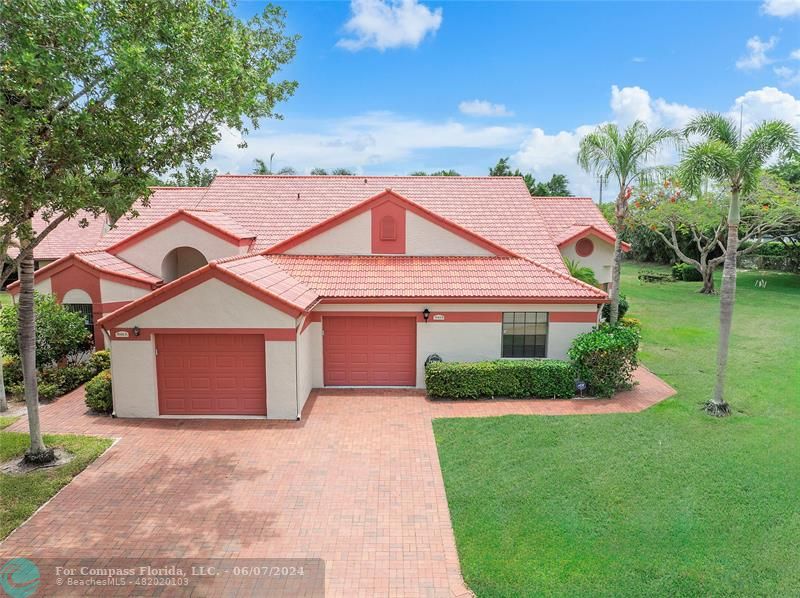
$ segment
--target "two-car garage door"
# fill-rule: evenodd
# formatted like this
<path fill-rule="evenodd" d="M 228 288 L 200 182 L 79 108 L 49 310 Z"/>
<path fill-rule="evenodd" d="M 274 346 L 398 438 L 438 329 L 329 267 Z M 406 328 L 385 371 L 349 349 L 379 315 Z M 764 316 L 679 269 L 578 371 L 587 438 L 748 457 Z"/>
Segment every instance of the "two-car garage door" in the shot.
<path fill-rule="evenodd" d="M 263 335 L 231 334 L 160 334 L 156 336 L 159 414 L 164 415 L 265 415 L 267 410 L 266 391 L 265 341 Z"/>
<path fill-rule="evenodd" d="M 323 343 L 324 385 L 330 386 L 415 386 L 416 336 L 416 317 L 374 316 L 324 316 L 323 318 Z"/>

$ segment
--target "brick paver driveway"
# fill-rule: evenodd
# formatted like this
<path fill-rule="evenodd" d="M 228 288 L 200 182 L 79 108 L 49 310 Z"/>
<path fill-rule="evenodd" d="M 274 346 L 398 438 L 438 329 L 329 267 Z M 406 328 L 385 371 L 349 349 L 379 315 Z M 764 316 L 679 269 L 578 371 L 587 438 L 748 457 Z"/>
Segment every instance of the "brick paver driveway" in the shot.
<path fill-rule="evenodd" d="M 421 393 L 400 391 L 324 391 L 309 401 L 302 422 L 271 422 L 263 420 L 123 420 L 87 415 L 80 390 L 42 408 L 43 428 L 48 431 L 116 436 L 120 440 L 0 546 L 3 556 L 66 557 L 227 557 L 324 558 L 327 596 L 455 596 L 468 594 L 461 577 L 431 423 L 431 418 L 487 415 L 595 413 L 641 410 L 675 392 L 650 373 L 641 369 L 637 389 L 612 401 L 563 401 L 429 402 Z M 10 429 L 24 430 L 24 419 Z"/>

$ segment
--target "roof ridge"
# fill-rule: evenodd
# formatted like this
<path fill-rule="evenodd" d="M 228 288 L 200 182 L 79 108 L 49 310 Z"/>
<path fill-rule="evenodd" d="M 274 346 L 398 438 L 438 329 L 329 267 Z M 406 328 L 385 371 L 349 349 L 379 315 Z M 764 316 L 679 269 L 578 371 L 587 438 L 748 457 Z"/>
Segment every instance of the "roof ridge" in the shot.
<path fill-rule="evenodd" d="M 207 190 L 210 186 L 180 186 L 158 185 L 152 185 L 147 188 L 154 189 L 160 189 L 179 190 L 200 189 Z"/>
<path fill-rule="evenodd" d="M 371 259 L 428 259 L 451 260 L 498 260 L 531 261 L 521 256 L 473 255 L 456 256 L 444 255 L 423 255 L 389 254 L 327 254 L 323 255 L 315 254 L 278 254 L 259 254 L 269 259 L 275 257 L 279 258 L 300 259 L 362 259 L 366 258 Z M 231 257 L 224 260 L 233 261 Z M 236 256 L 237 259 L 243 256 Z"/>
<path fill-rule="evenodd" d="M 578 285 L 590 290 L 607 295 L 608 294 L 596 287 L 571 276 L 572 275 L 565 274 L 542 264 L 537 261 L 522 255 L 522 258 L 539 267 L 562 278 L 578 284 Z"/>
<path fill-rule="evenodd" d="M 457 176 L 437 175 L 426 175 L 422 176 L 408 175 L 370 175 L 366 174 L 346 175 L 288 175 L 266 174 L 249 174 L 227 173 L 225 174 L 219 174 L 214 178 L 269 178 L 281 180 L 286 179 L 312 179 L 317 180 L 332 179 L 336 178 L 341 179 L 360 179 L 379 178 L 424 180 L 429 179 L 466 180 L 519 180 L 524 178 L 516 175 L 502 176 L 478 175 L 461 175 Z"/>
<path fill-rule="evenodd" d="M 589 196 L 541 196 L 535 195 L 537 196 L 531 195 L 532 199 L 542 200 L 540 199 L 551 200 L 555 199 L 564 200 L 589 200 L 594 202 L 593 198 Z"/>

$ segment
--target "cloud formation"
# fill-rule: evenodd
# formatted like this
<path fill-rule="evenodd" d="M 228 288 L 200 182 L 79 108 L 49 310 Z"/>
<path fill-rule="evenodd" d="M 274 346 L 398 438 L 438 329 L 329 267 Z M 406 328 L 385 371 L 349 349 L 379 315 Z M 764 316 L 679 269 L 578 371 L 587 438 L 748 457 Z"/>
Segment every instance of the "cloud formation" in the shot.
<path fill-rule="evenodd" d="M 495 104 L 488 101 L 475 99 L 476 100 L 463 101 L 459 103 L 459 111 L 465 115 L 474 116 L 504 117 L 513 116 L 514 113 L 508 110 L 504 104 Z"/>
<path fill-rule="evenodd" d="M 800 0 L 765 0 L 762 5 L 761 8 L 763 12 L 769 15 L 779 17 L 788 17 L 800 15 Z"/>
<path fill-rule="evenodd" d="M 778 38 L 774 36 L 770 37 L 768 41 L 762 41 L 759 36 L 753 36 L 747 40 L 746 45 L 748 51 L 747 55 L 736 61 L 736 68 L 743 70 L 757 70 L 772 62 L 771 58 L 767 56 L 767 52 L 773 49 L 777 43 Z"/>
<path fill-rule="evenodd" d="M 351 36 L 339 40 L 336 45 L 353 52 L 368 48 L 373 48 L 383 51 L 393 48 L 406 47 L 417 47 L 425 37 L 436 32 L 442 24 L 442 8 L 437 8 L 433 10 L 415 0 L 351 0 L 352 16 L 344 26 L 344 30 Z"/>

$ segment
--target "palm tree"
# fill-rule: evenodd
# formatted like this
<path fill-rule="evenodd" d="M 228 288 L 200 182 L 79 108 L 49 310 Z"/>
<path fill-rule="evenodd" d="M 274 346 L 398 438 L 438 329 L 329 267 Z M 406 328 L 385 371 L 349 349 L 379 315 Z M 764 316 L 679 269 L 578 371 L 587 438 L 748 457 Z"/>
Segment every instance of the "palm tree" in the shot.
<path fill-rule="evenodd" d="M 633 184 L 647 184 L 665 170 L 661 167 L 648 165 L 666 142 L 678 143 L 679 133 L 663 127 L 650 132 L 644 122 L 637 120 L 621 132 L 616 124 L 607 124 L 599 126 L 581 140 L 577 159 L 578 163 L 583 169 L 607 180 L 612 176 L 620 186 L 615 206 L 616 228 L 617 233 L 615 242 L 610 293 L 611 304 L 609 321 L 612 326 L 616 324 L 619 312 L 620 270 L 622 257 L 621 236 L 628 210 L 628 202 Z"/>
<path fill-rule="evenodd" d="M 736 287 L 736 259 L 739 242 L 740 197 L 754 192 L 765 162 L 776 153 L 788 154 L 798 146 L 798 132 L 789 124 L 782 121 L 766 121 L 759 124 L 743 138 L 741 128 L 731 119 L 719 114 L 705 113 L 692 120 L 684 129 L 685 135 L 701 135 L 704 139 L 685 150 L 678 172 L 678 177 L 683 187 L 692 193 L 698 193 L 704 180 L 709 178 L 727 186 L 731 194 L 727 220 L 727 237 L 720 303 L 720 321 L 716 384 L 713 397 L 704 406 L 708 413 L 718 416 L 730 415 L 730 408 L 724 397 L 724 386 Z"/>
<path fill-rule="evenodd" d="M 570 276 L 595 287 L 599 288 L 602 286 L 597 279 L 593 269 L 587 266 L 583 266 L 576 260 L 575 260 L 566 257 L 564 261 L 570 275 Z"/>

